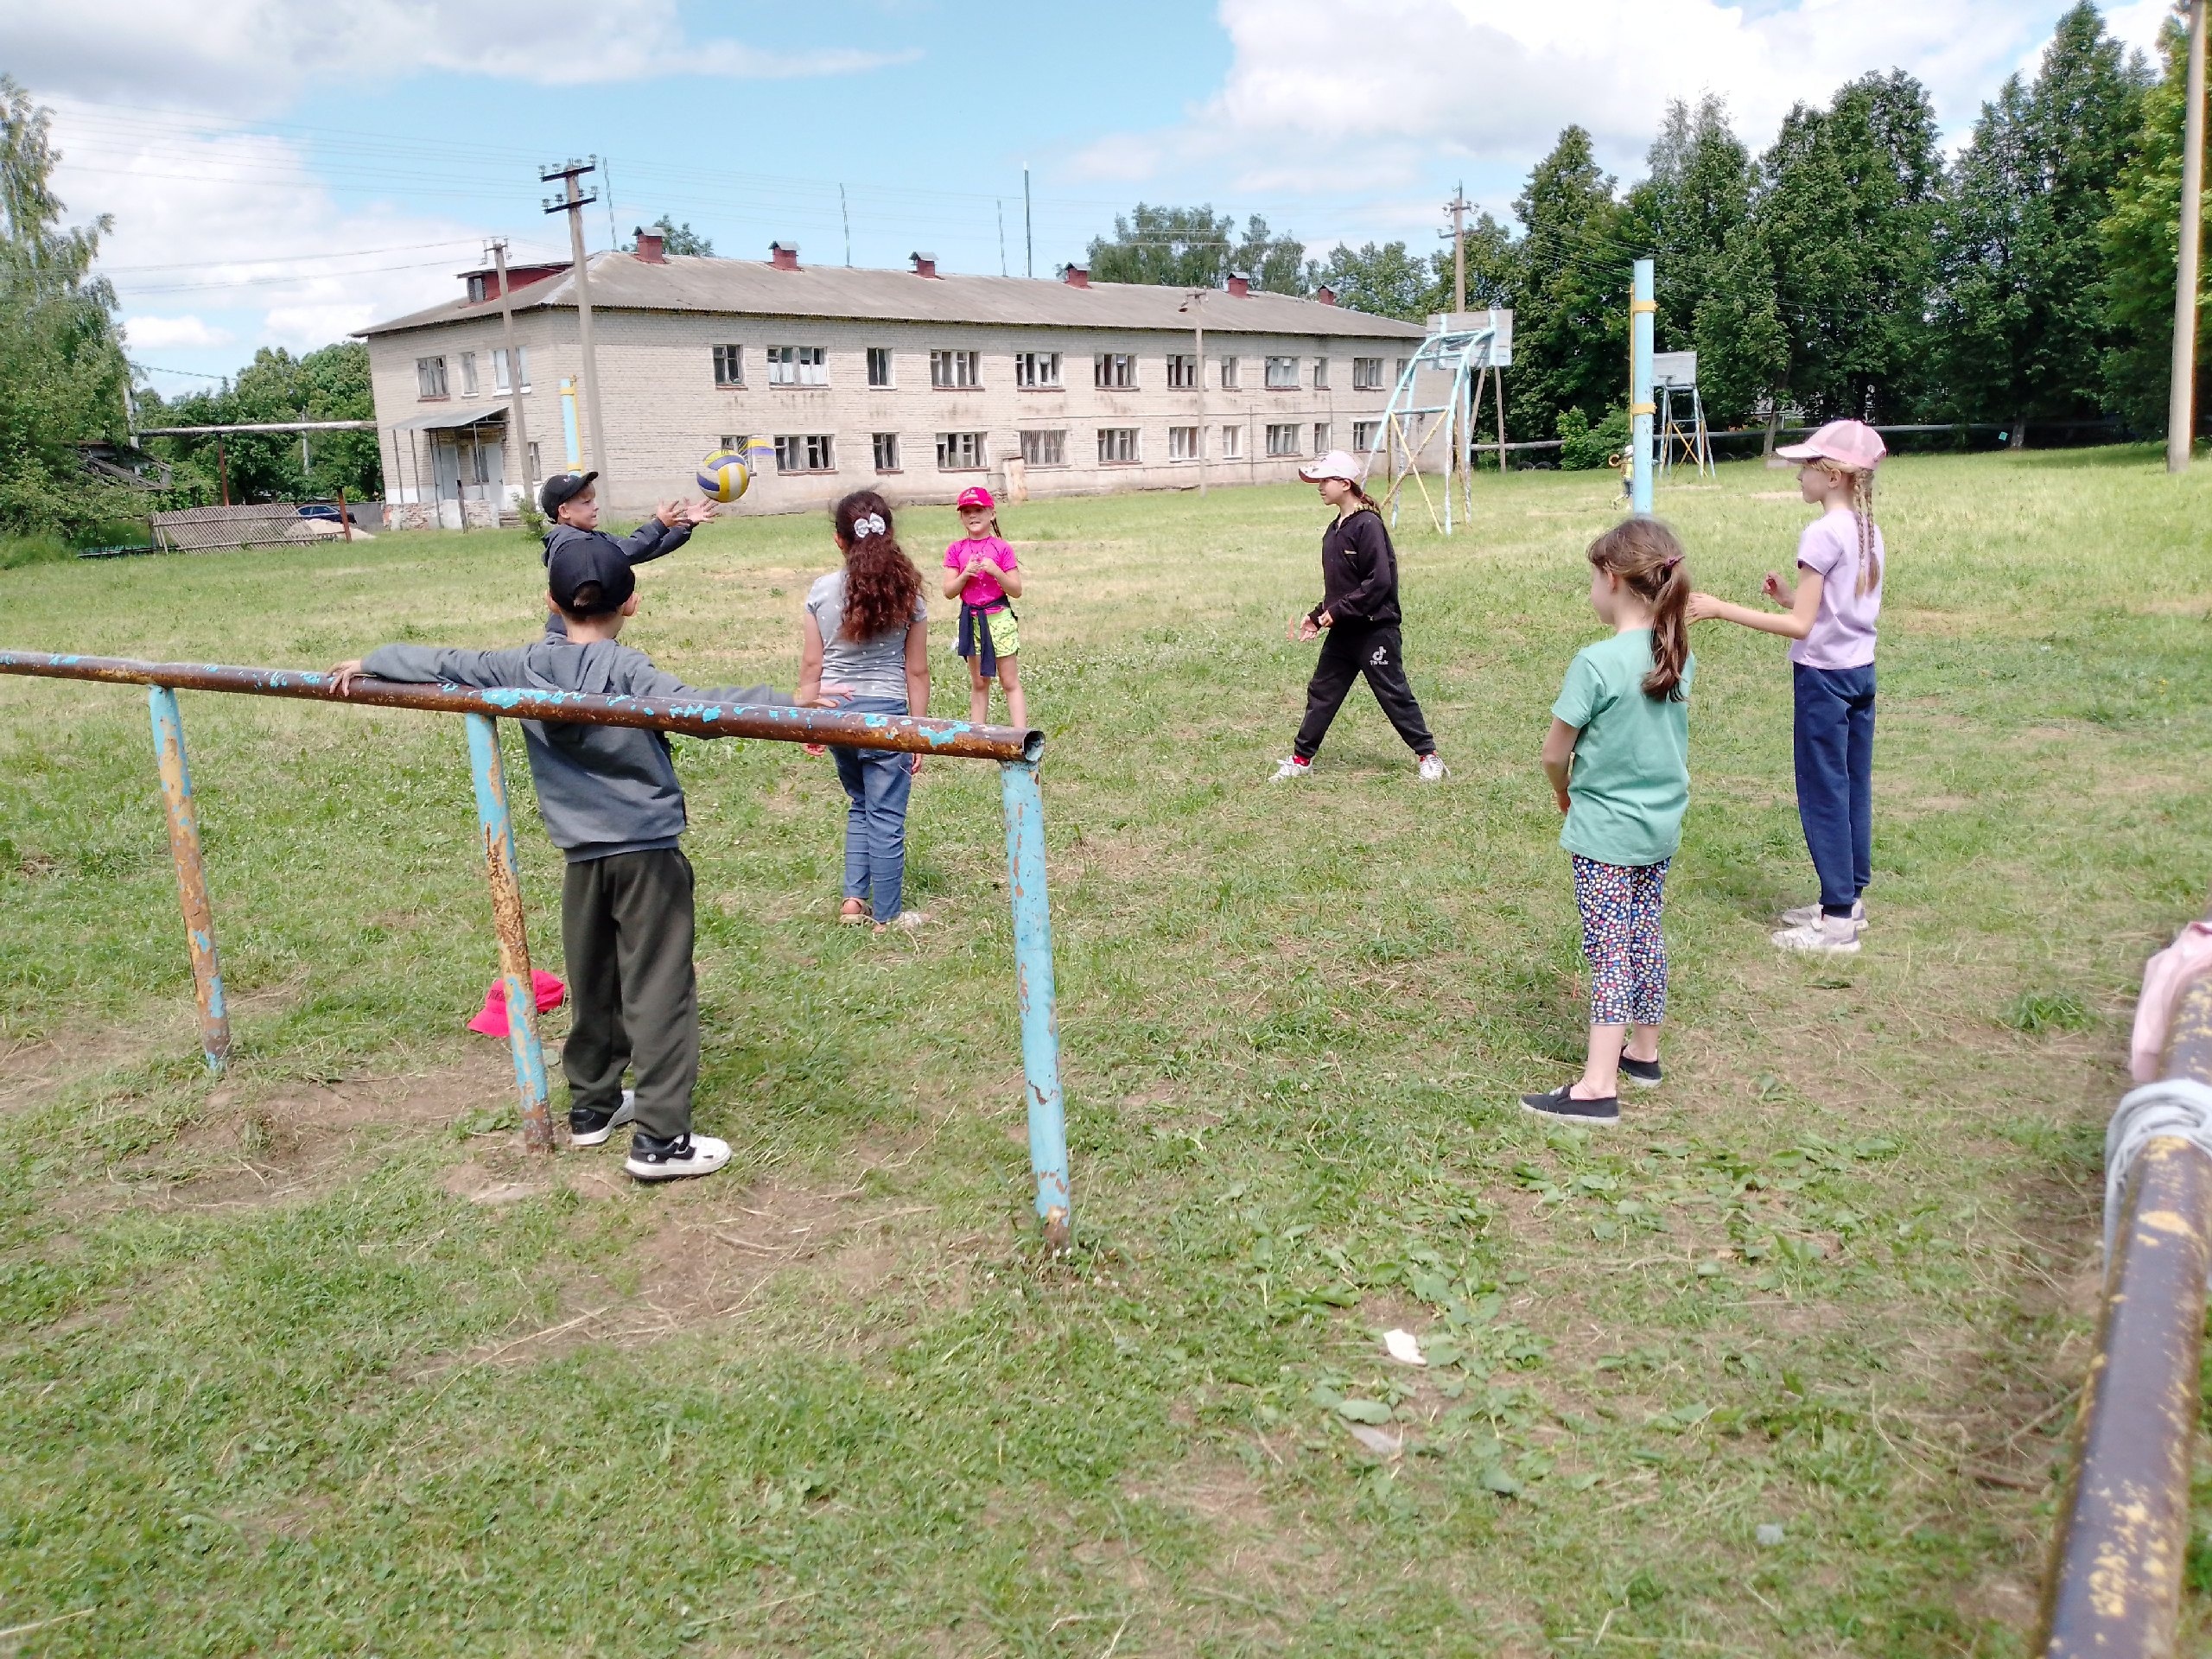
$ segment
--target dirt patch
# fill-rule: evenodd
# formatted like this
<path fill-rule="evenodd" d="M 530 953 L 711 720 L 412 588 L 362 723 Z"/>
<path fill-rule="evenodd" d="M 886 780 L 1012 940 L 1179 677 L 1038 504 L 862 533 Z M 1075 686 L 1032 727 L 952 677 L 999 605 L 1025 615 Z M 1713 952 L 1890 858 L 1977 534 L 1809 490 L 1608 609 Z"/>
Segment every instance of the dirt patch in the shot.
<path fill-rule="evenodd" d="M 191 1208 L 255 1207 L 292 1201 L 327 1188 L 394 1143 L 441 1132 L 474 1111 L 512 1106 L 513 1075 L 505 1051 L 489 1047 L 423 1071 L 296 1087 L 256 1097 L 245 1089 L 220 1088 L 209 1097 L 207 1111 L 163 1147 L 120 1165 L 105 1185 L 79 1188 L 71 1210 L 92 1212 L 130 1205 Z"/>

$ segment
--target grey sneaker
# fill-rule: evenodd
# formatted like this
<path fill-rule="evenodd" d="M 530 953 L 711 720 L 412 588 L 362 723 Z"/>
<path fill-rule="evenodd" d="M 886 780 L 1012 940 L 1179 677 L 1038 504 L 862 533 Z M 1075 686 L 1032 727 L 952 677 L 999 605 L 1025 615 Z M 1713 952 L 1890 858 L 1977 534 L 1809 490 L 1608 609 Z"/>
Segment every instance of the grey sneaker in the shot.
<path fill-rule="evenodd" d="M 1312 763 L 1293 756 L 1282 759 L 1270 781 L 1287 781 L 1309 779 L 1313 772 Z"/>
<path fill-rule="evenodd" d="M 1448 775 L 1448 769 L 1438 755 L 1433 753 L 1421 758 L 1418 768 L 1418 776 L 1421 781 L 1428 783 L 1442 782 Z"/>
<path fill-rule="evenodd" d="M 1848 918 L 1836 918 L 1783 929 L 1770 935 L 1772 944 L 1786 952 L 1827 955 L 1848 955 L 1859 953 L 1859 925 Z"/>
<path fill-rule="evenodd" d="M 1823 914 L 1821 906 L 1816 904 L 1790 908 L 1783 912 L 1781 920 L 1785 929 L 1818 925 Z M 1863 897 L 1854 901 L 1850 919 L 1862 930 L 1868 920 Z"/>

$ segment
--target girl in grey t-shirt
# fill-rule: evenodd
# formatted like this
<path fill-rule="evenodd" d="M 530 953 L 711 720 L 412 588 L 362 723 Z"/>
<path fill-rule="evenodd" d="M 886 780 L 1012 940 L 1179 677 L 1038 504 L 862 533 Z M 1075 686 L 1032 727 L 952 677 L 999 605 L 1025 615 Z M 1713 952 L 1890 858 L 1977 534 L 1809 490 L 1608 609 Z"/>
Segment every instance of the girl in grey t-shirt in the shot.
<path fill-rule="evenodd" d="M 895 541 L 891 509 L 880 494 L 865 489 L 846 496 L 833 508 L 833 533 L 844 563 L 810 584 L 802 621 L 801 701 L 829 684 L 840 697 L 837 706 L 852 712 L 927 715 L 930 688 L 925 607 L 919 572 Z M 922 757 L 900 752 L 838 747 L 832 750 L 837 773 L 849 798 L 842 922 L 856 925 L 872 918 L 878 928 L 913 926 L 925 918 L 902 907 L 906 816 L 912 781 Z"/>

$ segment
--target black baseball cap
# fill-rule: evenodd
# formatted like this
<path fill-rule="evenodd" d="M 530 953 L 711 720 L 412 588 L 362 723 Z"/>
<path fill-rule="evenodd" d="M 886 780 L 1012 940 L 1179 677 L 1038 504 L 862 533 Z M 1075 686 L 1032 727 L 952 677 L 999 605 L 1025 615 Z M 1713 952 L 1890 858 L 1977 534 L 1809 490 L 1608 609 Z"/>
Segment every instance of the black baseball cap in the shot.
<path fill-rule="evenodd" d="M 541 510 L 547 518 L 554 517 L 562 505 L 579 494 L 592 485 L 599 474 L 594 471 L 580 474 L 558 474 L 548 478 L 541 487 Z"/>
<path fill-rule="evenodd" d="M 551 552 L 548 563 L 549 588 L 555 605 L 564 613 L 577 616 L 609 614 L 620 610 L 635 591 L 635 579 L 628 559 L 619 545 L 607 537 L 576 536 L 562 541 Z"/>

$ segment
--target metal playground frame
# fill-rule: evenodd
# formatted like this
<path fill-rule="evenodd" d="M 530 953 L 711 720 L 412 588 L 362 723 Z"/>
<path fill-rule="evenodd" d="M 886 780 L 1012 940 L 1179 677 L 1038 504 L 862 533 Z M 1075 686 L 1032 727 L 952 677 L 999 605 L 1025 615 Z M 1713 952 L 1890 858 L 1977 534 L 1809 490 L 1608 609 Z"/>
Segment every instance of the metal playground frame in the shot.
<path fill-rule="evenodd" d="M 1440 532 L 1449 537 L 1454 525 L 1452 491 L 1456 474 L 1465 518 L 1472 517 L 1472 461 L 1485 372 L 1495 387 L 1500 466 L 1503 470 L 1505 435 L 1502 368 L 1510 365 L 1512 313 L 1505 308 L 1488 311 L 1440 314 L 1431 318 L 1431 332 L 1402 367 L 1366 458 L 1365 472 L 1371 474 L 1379 458 L 1387 468 L 1386 498 L 1391 527 L 1396 526 L 1399 496 L 1405 480 L 1411 478 Z M 1442 439 L 1444 463 L 1441 517 L 1421 475 L 1421 464 L 1437 439 Z M 1441 404 L 1418 404 L 1418 378 L 1423 371 L 1449 376 L 1449 385 Z"/>
<path fill-rule="evenodd" d="M 226 1069 L 231 1039 L 176 690 L 180 689 L 424 710 L 464 715 L 526 1148 L 550 1155 L 554 1145 L 547 1073 L 541 1046 L 512 823 L 496 722 L 501 717 L 623 726 L 708 737 L 739 737 L 998 761 L 1001 770 L 1034 1203 L 1047 1246 L 1058 1251 L 1071 1243 L 1072 1226 L 1041 804 L 1037 779 L 1043 732 L 874 714 L 709 702 L 664 703 L 637 697 L 364 680 L 341 696 L 328 673 L 182 663 L 156 663 L 60 653 L 0 651 L 0 674 L 147 685 L 158 770 L 194 973 L 203 1052 L 211 1071 Z"/>

